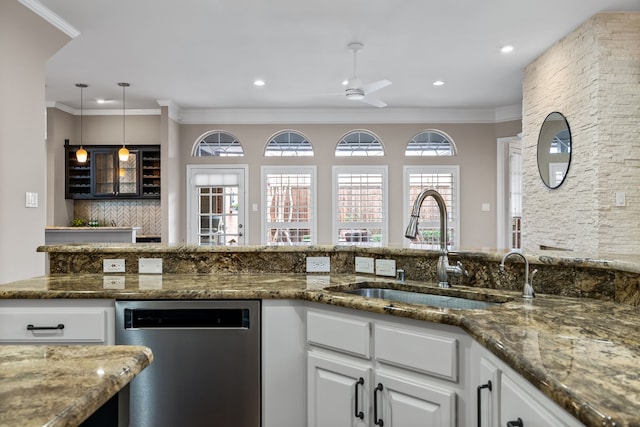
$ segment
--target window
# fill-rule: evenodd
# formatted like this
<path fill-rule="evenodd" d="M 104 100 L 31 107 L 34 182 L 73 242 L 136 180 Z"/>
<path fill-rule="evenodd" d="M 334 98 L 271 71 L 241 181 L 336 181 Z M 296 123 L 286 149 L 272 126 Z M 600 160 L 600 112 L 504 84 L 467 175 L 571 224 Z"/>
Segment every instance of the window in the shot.
<path fill-rule="evenodd" d="M 262 169 L 263 229 L 262 238 L 263 244 L 272 245 L 304 245 L 315 244 L 317 240 L 315 220 L 315 181 L 316 171 L 314 166 L 302 167 L 290 167 L 282 166 L 278 167 L 264 166 Z"/>
<path fill-rule="evenodd" d="M 384 150 L 382 145 L 378 138 L 373 134 L 367 131 L 359 130 L 361 131 L 353 131 L 345 135 L 336 146 L 335 156 L 339 157 L 352 156 L 384 156 Z"/>
<path fill-rule="evenodd" d="M 388 242 L 387 230 L 387 166 L 377 166 L 341 167 L 335 165 L 333 169 L 334 207 L 334 242 L 340 244 L 370 246 L 383 246 Z"/>
<path fill-rule="evenodd" d="M 265 150 L 265 156 L 313 156 L 314 154 L 313 147 L 305 136 L 295 131 L 282 131 L 273 136 L 268 143 Z"/>
<path fill-rule="evenodd" d="M 440 131 L 430 130 L 419 133 L 412 138 L 407 145 L 405 152 L 405 156 L 455 156 L 455 146 L 449 137 Z"/>
<path fill-rule="evenodd" d="M 412 211 L 414 202 L 419 194 L 424 189 L 434 189 L 442 196 L 446 203 L 448 218 L 447 217 L 448 248 L 459 248 L 459 166 L 418 166 L 416 167 L 405 167 L 405 191 L 407 203 L 405 217 L 407 223 Z M 433 197 L 427 197 L 423 202 L 420 211 L 417 241 L 408 243 L 411 248 L 440 249 L 440 220 L 438 207 Z"/>
<path fill-rule="evenodd" d="M 193 157 L 221 157 L 242 156 L 244 155 L 242 146 L 235 137 L 227 133 L 219 131 L 215 131 L 206 135 L 196 143 L 193 152 Z"/>

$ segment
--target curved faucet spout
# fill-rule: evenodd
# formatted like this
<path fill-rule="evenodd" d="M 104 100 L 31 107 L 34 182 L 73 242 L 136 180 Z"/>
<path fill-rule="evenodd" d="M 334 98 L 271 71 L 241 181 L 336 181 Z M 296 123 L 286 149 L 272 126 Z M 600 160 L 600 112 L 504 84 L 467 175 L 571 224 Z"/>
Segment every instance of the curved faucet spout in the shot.
<path fill-rule="evenodd" d="M 500 271 L 504 271 L 506 259 L 512 255 L 516 255 L 521 257 L 524 261 L 525 265 L 525 280 L 523 292 L 523 298 L 532 298 L 535 294 L 533 288 L 529 282 L 529 264 L 527 259 L 522 252 L 516 250 L 512 250 L 503 256 L 502 260 L 499 267 Z"/>
<path fill-rule="evenodd" d="M 448 240 L 448 229 L 447 225 L 448 217 L 445 200 L 436 190 L 430 189 L 424 189 L 418 195 L 414 203 L 408 227 L 405 232 L 405 237 L 414 240 L 418 233 L 418 224 L 420 209 L 425 199 L 430 196 L 434 198 L 439 208 L 440 224 L 440 255 L 437 265 L 437 274 L 439 287 L 449 287 L 448 276 L 450 274 L 458 276 L 467 274 L 459 261 L 456 266 L 450 266 L 448 262 L 448 252 L 447 248 Z"/>

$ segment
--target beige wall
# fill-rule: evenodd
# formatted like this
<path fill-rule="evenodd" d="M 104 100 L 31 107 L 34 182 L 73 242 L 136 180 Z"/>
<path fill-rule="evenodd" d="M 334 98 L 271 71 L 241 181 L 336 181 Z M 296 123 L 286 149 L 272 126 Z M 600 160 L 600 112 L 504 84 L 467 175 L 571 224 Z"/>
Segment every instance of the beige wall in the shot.
<path fill-rule="evenodd" d="M 611 13 L 597 15 L 558 42 L 525 69 L 523 85 L 523 138 L 524 164 L 523 241 L 526 250 L 537 250 L 543 245 L 593 253 L 637 254 L 640 249 L 640 228 L 637 221 L 640 216 L 640 188 L 637 183 L 640 172 L 640 145 L 637 140 L 640 127 L 640 13 Z M 554 190 L 546 188 L 539 177 L 536 161 L 536 147 L 539 130 L 545 117 L 552 111 L 562 112 L 567 118 L 572 134 L 572 156 L 570 168 L 562 186 Z M 618 190 L 626 192 L 626 206 L 615 206 L 615 194 Z"/>
<path fill-rule="evenodd" d="M 44 243 L 44 228 L 47 217 L 47 195 L 46 172 L 47 164 L 45 140 L 45 90 L 44 79 L 45 63 L 52 55 L 69 41 L 69 37 L 14 0 L 1 0 L 0 6 L 0 88 L 0 283 L 44 274 L 45 262 L 43 254 L 36 253 L 36 248 Z M 38 193 L 38 208 L 25 208 L 25 192 Z"/>
<path fill-rule="evenodd" d="M 402 193 L 403 165 L 460 165 L 461 248 L 496 247 L 496 138 L 506 136 L 514 136 L 520 132 L 520 121 L 501 124 L 302 124 L 278 125 L 180 125 L 180 149 L 182 164 L 181 188 L 186 189 L 185 172 L 186 164 L 249 164 L 249 204 L 260 204 L 260 165 L 317 165 L 318 206 L 322 207 L 318 216 L 318 244 L 331 244 L 331 177 L 332 165 L 389 165 L 389 245 L 400 245 L 404 243 L 404 229 L 407 219 L 404 214 Z M 429 158 L 405 158 L 404 151 L 407 142 L 418 133 L 428 129 L 437 129 L 449 135 L 459 151 L 456 157 Z M 235 158 L 191 158 L 191 149 L 201 136 L 213 130 L 222 130 L 236 136 L 243 146 L 246 156 Z M 385 146 L 385 156 L 369 158 L 334 158 L 335 146 L 342 136 L 355 129 L 365 129 L 377 135 Z M 264 146 L 271 136 L 284 129 L 293 129 L 307 136 L 314 147 L 315 157 L 263 158 Z M 249 212 L 250 244 L 260 244 L 260 208 L 257 212 Z M 186 228 L 185 209 L 181 209 L 180 228 Z M 482 203 L 489 203 L 492 209 L 488 212 L 481 212 Z M 186 206 L 184 190 L 179 200 L 180 206 Z"/>
<path fill-rule="evenodd" d="M 186 242 L 186 164 L 249 164 L 249 204 L 260 203 L 260 165 L 316 165 L 318 177 L 318 206 L 331 207 L 331 177 L 332 165 L 372 164 L 389 166 L 390 210 L 390 245 L 402 245 L 406 220 L 402 205 L 403 165 L 459 165 L 461 184 L 461 248 L 496 247 L 496 138 L 517 135 L 521 130 L 519 121 L 494 124 L 315 124 L 275 125 L 180 125 L 169 117 L 167 107 L 162 107 L 160 116 L 127 116 L 127 136 L 130 129 L 138 129 L 128 141 L 132 143 L 162 143 L 162 238 L 165 243 Z M 437 129 L 448 134 L 456 144 L 458 156 L 449 158 L 404 158 L 404 149 L 410 138 L 425 129 Z M 378 135 L 385 147 L 385 158 L 335 158 L 333 154 L 336 144 L 342 136 L 353 129 L 366 129 Z M 245 156 L 236 158 L 191 158 L 192 147 L 202 135 L 213 130 L 223 130 L 236 136 L 243 145 Z M 314 146 L 315 156 L 296 158 L 264 158 L 263 151 L 266 143 L 272 135 L 284 129 L 293 129 L 306 135 Z M 110 116 L 84 116 L 84 144 L 118 144 L 121 139 L 121 118 Z M 318 217 L 320 244 L 331 244 L 331 208 L 322 210 Z M 260 208 L 257 212 L 249 212 L 249 244 L 260 244 Z M 490 212 L 481 212 L 482 203 L 490 203 Z M 56 190 L 56 199 L 64 198 L 64 188 Z M 65 125 L 66 118 L 64 113 L 51 118 L 62 118 L 61 126 Z M 63 163 L 55 174 L 64 175 Z"/>

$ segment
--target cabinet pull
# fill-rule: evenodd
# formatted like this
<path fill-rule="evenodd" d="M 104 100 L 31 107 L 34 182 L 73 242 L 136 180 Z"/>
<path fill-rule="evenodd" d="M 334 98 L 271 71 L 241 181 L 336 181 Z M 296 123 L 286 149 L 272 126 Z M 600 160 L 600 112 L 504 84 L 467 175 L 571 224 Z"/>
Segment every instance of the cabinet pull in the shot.
<path fill-rule="evenodd" d="M 358 390 L 358 386 L 364 384 L 364 378 L 360 377 L 356 382 L 354 386 L 355 390 L 354 389 L 355 397 L 355 417 L 360 419 L 364 419 L 364 413 L 361 411 L 359 411 Z"/>
<path fill-rule="evenodd" d="M 518 416 L 517 420 L 507 422 L 507 427 L 524 427 L 524 424 L 521 418 L 519 417 Z"/>
<path fill-rule="evenodd" d="M 384 424 L 383 420 L 380 418 L 378 418 L 378 397 L 377 395 L 378 391 L 382 391 L 383 389 L 383 385 L 379 382 L 377 386 L 374 390 L 374 420 L 375 420 L 374 424 L 382 427 Z"/>
<path fill-rule="evenodd" d="M 65 328 L 64 324 L 59 324 L 56 326 L 35 326 L 32 324 L 28 324 L 27 326 L 27 330 L 33 331 L 38 330 L 61 330 Z"/>
<path fill-rule="evenodd" d="M 482 398 L 481 397 L 481 391 L 484 389 L 488 389 L 491 393 L 492 389 L 492 384 L 490 380 L 485 384 L 479 385 L 477 388 L 477 427 L 481 427 L 481 418 L 482 420 L 481 411 L 482 413 L 481 402 Z"/>

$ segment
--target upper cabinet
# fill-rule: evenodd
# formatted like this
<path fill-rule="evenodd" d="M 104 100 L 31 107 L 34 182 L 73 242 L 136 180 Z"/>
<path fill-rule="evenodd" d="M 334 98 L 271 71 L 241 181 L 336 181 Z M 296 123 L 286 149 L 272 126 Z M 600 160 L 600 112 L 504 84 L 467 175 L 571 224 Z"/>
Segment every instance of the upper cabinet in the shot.
<path fill-rule="evenodd" d="M 84 148 L 88 151 L 87 162 L 79 163 L 76 159 L 76 151 L 79 147 L 70 145 L 65 140 L 66 178 L 66 199 L 144 198 L 160 198 L 161 183 L 160 152 L 160 146 L 156 145 L 136 146 L 128 146 L 130 154 L 128 160 L 124 161 L 119 160 L 118 155 L 119 146 L 88 146 Z"/>

